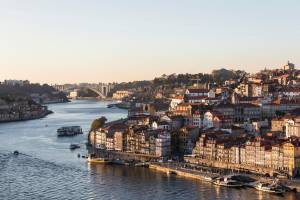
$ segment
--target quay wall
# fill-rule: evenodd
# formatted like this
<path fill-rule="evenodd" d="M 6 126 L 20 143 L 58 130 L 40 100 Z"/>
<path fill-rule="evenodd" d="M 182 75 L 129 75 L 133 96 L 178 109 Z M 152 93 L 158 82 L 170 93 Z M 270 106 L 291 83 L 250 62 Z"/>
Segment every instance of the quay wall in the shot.
<path fill-rule="evenodd" d="M 205 180 L 205 176 L 202 174 L 198 174 L 190 172 L 186 172 L 180 169 L 175 169 L 164 166 L 163 166 L 156 164 L 151 164 L 149 165 L 149 169 L 150 169 L 158 171 L 165 173 L 175 172 L 177 176 L 187 178 L 199 180 L 206 181 L 208 180 Z M 285 185 L 290 188 L 296 192 L 300 192 L 300 181 L 298 180 L 283 180 L 284 183 L 285 181 Z M 271 180 L 266 178 L 265 182 L 266 181 Z M 255 178 L 254 176 L 253 178 Z"/>
<path fill-rule="evenodd" d="M 162 172 L 166 173 L 175 172 L 177 176 L 179 176 L 187 178 L 195 179 L 199 180 L 203 180 L 206 178 L 202 175 L 198 174 L 194 174 L 190 172 L 185 172 L 181 170 L 171 168 L 163 166 L 162 166 L 155 164 L 150 164 L 149 167 L 149 169 L 151 169 Z"/>

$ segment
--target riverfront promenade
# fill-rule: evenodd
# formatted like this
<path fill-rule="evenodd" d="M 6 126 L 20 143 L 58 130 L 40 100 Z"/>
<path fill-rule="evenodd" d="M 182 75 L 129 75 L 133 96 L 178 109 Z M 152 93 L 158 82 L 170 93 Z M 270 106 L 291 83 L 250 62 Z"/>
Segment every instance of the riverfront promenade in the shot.
<path fill-rule="evenodd" d="M 212 177 L 211 178 L 220 176 L 220 174 L 207 171 L 208 168 L 204 167 L 203 168 L 202 170 L 196 170 L 187 168 L 181 163 L 151 163 L 148 168 L 154 170 L 169 174 L 175 174 L 180 177 L 188 178 L 209 182 L 208 177 Z M 284 184 L 286 186 L 295 191 L 300 192 L 300 180 L 298 179 L 291 180 L 285 179 L 281 179 L 280 182 Z M 272 182 L 274 180 L 273 179 L 265 177 L 253 175 L 254 174 L 244 174 L 258 181 L 268 182 Z"/>

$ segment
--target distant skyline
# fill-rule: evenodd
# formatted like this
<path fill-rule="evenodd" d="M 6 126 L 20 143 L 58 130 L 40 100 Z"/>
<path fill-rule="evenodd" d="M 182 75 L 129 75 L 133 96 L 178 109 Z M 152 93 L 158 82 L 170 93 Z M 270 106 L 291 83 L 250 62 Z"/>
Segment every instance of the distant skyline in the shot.
<path fill-rule="evenodd" d="M 300 19 L 299 15 L 300 1 L 294 0 L 254 0 L 250 1 L 234 0 L 220 1 L 214 0 L 210 1 L 192 0 L 183 1 L 175 0 L 155 0 L 151 1 L 131 0 L 126 1 L 118 0 L 107 1 L 95 0 L 0 0 L 0 81 L 7 79 L 27 79 L 33 82 L 48 83 L 115 82 L 138 80 L 149 80 L 162 74 L 183 73 L 207 73 L 219 68 L 238 69 L 254 72 L 264 68 L 282 67 L 288 60 L 293 63 L 299 68 L 300 64 Z"/>

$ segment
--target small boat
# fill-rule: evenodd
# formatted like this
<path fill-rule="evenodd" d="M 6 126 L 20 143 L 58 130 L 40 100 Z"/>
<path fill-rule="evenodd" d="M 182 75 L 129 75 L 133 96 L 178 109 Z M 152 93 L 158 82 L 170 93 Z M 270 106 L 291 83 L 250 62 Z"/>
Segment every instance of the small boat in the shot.
<path fill-rule="evenodd" d="M 141 163 L 137 163 L 133 166 L 138 167 L 148 167 L 149 165 L 150 164 L 143 162 L 139 162 Z"/>
<path fill-rule="evenodd" d="M 278 187 L 277 187 L 274 185 L 266 183 L 262 183 L 261 182 L 257 183 L 254 187 L 256 189 L 260 191 L 266 192 L 268 193 L 279 194 L 283 194 L 284 192 L 284 190 L 283 190 Z"/>
<path fill-rule="evenodd" d="M 116 104 L 109 104 L 108 103 L 107 108 L 116 108 Z"/>
<path fill-rule="evenodd" d="M 108 159 L 100 158 L 94 158 L 90 156 L 88 156 L 87 161 L 88 163 L 93 164 L 103 164 L 110 163 Z"/>
<path fill-rule="evenodd" d="M 169 170 L 168 172 L 167 170 L 167 175 L 177 175 L 176 171 Z"/>
<path fill-rule="evenodd" d="M 208 182 L 212 182 L 214 180 L 210 177 L 206 176 L 205 175 L 204 180 Z"/>
<path fill-rule="evenodd" d="M 218 178 L 213 182 L 215 185 L 234 188 L 239 188 L 243 187 L 243 184 L 237 181 L 230 179 L 230 177 L 222 177 Z"/>
<path fill-rule="evenodd" d="M 71 150 L 74 150 L 81 147 L 80 146 L 79 144 L 71 144 L 70 147 Z"/>
<path fill-rule="evenodd" d="M 217 177 L 216 176 L 210 177 L 212 176 L 206 176 L 206 174 L 203 178 L 204 181 L 209 182 L 213 182 Z"/>

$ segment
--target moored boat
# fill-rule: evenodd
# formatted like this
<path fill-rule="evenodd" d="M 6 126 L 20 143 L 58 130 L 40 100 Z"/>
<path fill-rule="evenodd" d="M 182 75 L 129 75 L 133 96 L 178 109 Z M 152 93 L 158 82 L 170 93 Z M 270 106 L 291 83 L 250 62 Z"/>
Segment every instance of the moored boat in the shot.
<path fill-rule="evenodd" d="M 221 186 L 234 188 L 238 188 L 243 187 L 243 184 L 237 181 L 230 179 L 230 177 L 220 177 L 218 178 L 214 181 L 212 182 L 216 185 Z"/>
<path fill-rule="evenodd" d="M 177 175 L 176 171 L 170 170 L 168 172 L 167 170 L 167 175 Z"/>
<path fill-rule="evenodd" d="M 212 182 L 219 177 L 215 176 L 211 176 L 205 175 L 204 177 L 203 175 L 203 180 L 207 182 Z"/>
<path fill-rule="evenodd" d="M 260 182 L 258 183 L 253 187 L 256 189 L 260 191 L 266 192 L 268 193 L 279 194 L 283 194 L 284 192 L 285 191 L 280 188 L 274 185 L 266 183 L 265 183 Z"/>
<path fill-rule="evenodd" d="M 101 158 L 94 158 L 90 156 L 88 156 L 87 161 L 88 163 L 93 164 L 104 164 L 109 163 L 111 162 L 107 159 Z"/>

